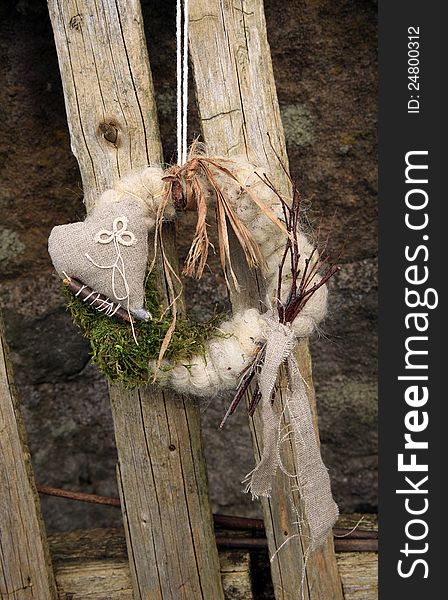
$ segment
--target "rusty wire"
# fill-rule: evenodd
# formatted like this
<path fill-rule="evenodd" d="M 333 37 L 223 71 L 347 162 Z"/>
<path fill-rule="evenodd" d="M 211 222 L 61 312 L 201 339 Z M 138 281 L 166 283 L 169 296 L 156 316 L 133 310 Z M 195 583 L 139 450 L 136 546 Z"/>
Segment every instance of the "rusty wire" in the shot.
<path fill-rule="evenodd" d="M 265 533 L 263 519 L 248 518 L 235 516 L 213 514 L 213 520 L 216 528 L 259 534 L 258 537 L 233 537 L 225 536 L 220 533 L 216 535 L 217 547 L 253 550 L 267 548 L 267 539 L 261 536 Z M 336 552 L 378 552 L 378 532 L 358 529 L 333 528 L 335 548 Z M 119 498 L 63 489 L 37 483 L 36 488 L 40 494 L 106 506 L 120 507 L 121 503 Z"/>

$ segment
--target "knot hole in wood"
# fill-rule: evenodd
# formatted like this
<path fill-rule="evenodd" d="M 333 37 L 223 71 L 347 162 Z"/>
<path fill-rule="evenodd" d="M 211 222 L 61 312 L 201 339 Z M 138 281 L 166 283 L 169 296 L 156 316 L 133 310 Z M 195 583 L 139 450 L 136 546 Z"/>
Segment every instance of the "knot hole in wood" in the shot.
<path fill-rule="evenodd" d="M 81 14 L 76 14 L 71 18 L 69 22 L 69 26 L 70 28 L 75 30 L 80 31 L 82 26 L 83 18 Z"/>
<path fill-rule="evenodd" d="M 110 120 L 106 120 L 99 123 L 98 130 L 99 135 L 105 139 L 108 143 L 118 149 L 119 137 L 119 126 L 116 121 Z"/>

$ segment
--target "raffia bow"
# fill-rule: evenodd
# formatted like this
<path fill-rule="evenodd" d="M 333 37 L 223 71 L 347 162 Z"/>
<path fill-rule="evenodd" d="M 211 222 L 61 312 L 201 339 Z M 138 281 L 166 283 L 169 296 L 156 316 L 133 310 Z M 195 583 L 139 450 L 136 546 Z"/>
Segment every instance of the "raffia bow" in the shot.
<path fill-rule="evenodd" d="M 235 173 L 230 169 L 232 162 L 221 157 L 220 161 L 203 156 L 195 155 L 193 145 L 189 160 L 181 167 L 177 166 L 171 167 L 164 179 L 170 182 L 170 192 L 176 210 L 196 210 L 198 215 L 195 233 L 182 273 L 186 276 L 200 279 L 206 266 L 210 243 L 207 231 L 208 199 L 213 198 L 215 211 L 219 244 L 219 254 L 221 266 L 228 285 L 227 273 L 228 269 L 234 288 L 239 291 L 239 284 L 232 265 L 228 227 L 230 225 L 244 253 L 249 267 L 259 267 L 265 269 L 266 265 L 265 258 L 247 225 L 240 219 L 225 190 L 226 184 L 231 183 L 247 193 L 258 208 L 282 233 L 287 234 L 286 227 L 271 208 L 258 199 L 257 195 L 250 192 L 249 188 L 244 188 Z"/>
<path fill-rule="evenodd" d="M 337 506 L 332 497 L 328 472 L 322 461 L 305 386 L 294 353 L 297 343 L 297 337 L 290 326 L 280 323 L 273 313 L 267 313 L 264 318 L 266 323 L 264 361 L 258 377 L 258 383 L 261 396 L 261 414 L 264 446 L 260 462 L 245 480 L 248 484 L 246 491 L 251 492 L 253 497 L 270 497 L 274 477 L 279 467 L 284 470 L 281 462 L 280 451 L 282 439 L 281 424 L 282 414 L 274 410 L 273 399 L 281 365 L 287 363 L 288 386 L 285 403 L 288 410 L 291 430 L 293 435 L 295 456 L 298 471 L 295 475 L 297 479 L 305 511 L 311 542 L 311 548 L 316 548 L 324 543 L 338 516 Z"/>

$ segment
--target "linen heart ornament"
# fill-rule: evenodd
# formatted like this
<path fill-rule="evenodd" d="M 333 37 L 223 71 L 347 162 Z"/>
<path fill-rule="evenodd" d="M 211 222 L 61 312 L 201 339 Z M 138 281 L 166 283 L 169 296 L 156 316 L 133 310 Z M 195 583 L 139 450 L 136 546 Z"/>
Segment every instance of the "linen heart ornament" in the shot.
<path fill-rule="evenodd" d="M 60 277 L 74 277 L 85 285 L 106 296 L 140 318 L 144 313 L 144 284 L 148 254 L 148 231 L 145 222 L 146 213 L 142 204 L 136 200 L 126 198 L 121 201 L 96 207 L 84 221 L 54 227 L 49 237 L 48 248 L 54 266 Z"/>

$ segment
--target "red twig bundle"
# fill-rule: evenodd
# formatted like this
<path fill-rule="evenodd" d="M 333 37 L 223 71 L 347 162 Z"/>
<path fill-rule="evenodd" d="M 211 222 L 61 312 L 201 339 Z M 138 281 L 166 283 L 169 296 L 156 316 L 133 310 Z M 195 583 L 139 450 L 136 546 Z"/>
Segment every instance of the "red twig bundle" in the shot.
<path fill-rule="evenodd" d="M 275 299 L 279 322 L 283 324 L 292 323 L 298 316 L 312 296 L 321 287 L 341 268 L 331 263 L 330 258 L 326 252 L 326 244 L 319 255 L 318 243 L 315 244 L 309 257 L 304 260 L 304 268 L 300 269 L 300 261 L 301 255 L 299 241 L 299 233 L 301 198 L 299 191 L 293 185 L 293 199 L 290 207 L 275 189 L 269 179 L 265 175 L 264 182 L 275 192 L 282 204 L 285 223 L 288 234 L 284 253 L 278 269 L 277 295 Z M 236 409 L 256 374 L 260 372 L 264 361 L 265 345 L 261 345 L 253 361 L 242 374 L 236 393 L 220 425 L 222 428 L 229 415 L 234 413 Z M 282 300 L 281 295 L 284 269 L 288 259 L 290 264 L 291 286 L 286 300 Z M 261 392 L 256 384 L 248 405 L 248 413 L 252 416 L 261 398 Z"/>

